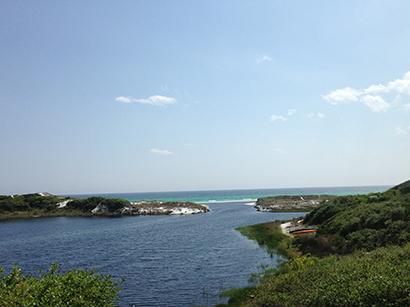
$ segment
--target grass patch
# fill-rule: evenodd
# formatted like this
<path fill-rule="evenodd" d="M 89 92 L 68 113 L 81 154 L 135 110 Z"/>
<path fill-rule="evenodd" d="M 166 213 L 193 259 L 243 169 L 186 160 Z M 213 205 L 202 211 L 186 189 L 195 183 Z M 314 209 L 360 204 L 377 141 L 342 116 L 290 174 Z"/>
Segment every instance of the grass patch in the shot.
<path fill-rule="evenodd" d="M 292 258 L 297 255 L 296 251 L 292 246 L 292 238 L 284 234 L 283 234 L 280 226 L 281 222 L 274 221 L 266 223 L 247 226 L 236 228 L 241 234 L 252 240 L 254 240 L 260 245 L 266 248 L 269 254 L 277 253 L 287 258 Z"/>
<path fill-rule="evenodd" d="M 282 222 L 275 221 L 271 222 L 240 227 L 235 229 L 251 240 L 255 240 L 260 246 L 265 247 L 270 255 L 278 254 L 286 258 L 293 258 L 297 255 L 296 251 L 292 248 L 292 240 L 290 236 L 283 234 L 282 230 L 280 226 Z M 219 307 L 226 306 L 234 307 L 239 306 L 255 297 L 256 287 L 247 287 L 243 288 L 235 288 L 227 290 L 221 293 L 221 297 L 229 297 L 228 303 L 218 305 Z M 250 279 L 253 284 L 257 284 L 262 283 L 269 279 L 275 273 L 276 275 L 277 269 L 268 268 L 270 269 L 265 269 L 261 272 L 252 274 Z"/>

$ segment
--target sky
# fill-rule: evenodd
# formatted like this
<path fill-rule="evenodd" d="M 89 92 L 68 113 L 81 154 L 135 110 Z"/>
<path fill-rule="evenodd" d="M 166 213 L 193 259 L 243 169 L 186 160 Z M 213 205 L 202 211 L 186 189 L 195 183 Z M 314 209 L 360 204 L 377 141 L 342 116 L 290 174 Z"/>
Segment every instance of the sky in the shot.
<path fill-rule="evenodd" d="M 126 192 L 368 185 L 392 185 L 410 178 L 410 1 L 381 0 L 377 1 L 292 1 L 256 0 L 161 1 L 157 0 L 107 1 L 37 1 L 1 0 L 0 7 L 0 194 L 37 192 L 68 193 Z"/>

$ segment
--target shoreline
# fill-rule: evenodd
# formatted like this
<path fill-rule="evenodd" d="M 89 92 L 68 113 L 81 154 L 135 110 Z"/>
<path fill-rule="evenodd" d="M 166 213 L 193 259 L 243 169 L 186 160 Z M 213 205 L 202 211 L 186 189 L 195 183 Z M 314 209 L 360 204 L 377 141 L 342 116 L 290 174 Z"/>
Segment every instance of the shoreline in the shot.
<path fill-rule="evenodd" d="M 276 220 L 264 223 L 245 226 L 236 228 L 241 234 L 250 240 L 256 241 L 260 247 L 265 249 L 268 254 L 272 255 L 275 253 L 284 258 L 283 262 L 279 263 L 277 267 L 269 268 L 260 273 L 255 274 L 254 279 L 256 276 L 257 283 L 253 285 L 251 284 L 245 287 L 228 289 L 221 292 L 221 296 L 228 298 L 227 302 L 224 304 L 219 304 L 215 307 L 231 307 L 239 306 L 243 303 L 254 297 L 254 293 L 257 285 L 259 283 L 273 274 L 285 264 L 301 255 L 292 245 L 293 237 L 286 231 L 286 227 L 296 220 L 292 220 Z"/>
<path fill-rule="evenodd" d="M 282 221 L 246 226 L 247 231 L 238 230 L 250 239 L 256 240 L 260 245 L 267 247 L 268 252 L 276 251 L 277 254 L 288 255 L 287 260 L 275 268 L 266 270 L 257 274 L 256 283 L 248 287 L 232 289 L 223 292 L 222 296 L 228 297 L 228 302 L 218 306 L 310 306 L 314 305 L 329 306 L 361 305 L 365 306 L 386 305 L 407 305 L 410 301 L 408 295 L 410 252 L 408 214 L 410 195 L 410 181 L 406 181 L 382 193 L 342 196 L 322 203 L 306 215 L 303 220 Z"/>
<path fill-rule="evenodd" d="M 283 221 L 279 220 L 275 220 L 270 222 L 245 226 L 236 228 L 235 230 L 239 231 L 242 235 L 248 238 L 248 239 L 256 241 L 261 247 L 266 249 L 269 254 L 276 253 L 288 259 L 294 258 L 297 254 L 296 250 L 293 249 L 291 244 L 292 238 L 282 227 L 283 224 L 289 223 L 293 220 Z"/>
<path fill-rule="evenodd" d="M 310 194 L 308 195 L 285 195 L 265 197 L 259 198 L 256 202 L 255 207 L 257 211 L 266 212 L 300 212 L 298 211 L 305 212 L 310 211 L 318 207 L 320 204 L 328 202 L 336 198 L 338 196 L 326 194 L 321 195 L 319 194 Z"/>
<path fill-rule="evenodd" d="M 0 222 L 9 221 L 19 220 L 34 219 L 50 218 L 57 217 L 111 217 L 109 216 L 101 216 L 103 215 L 97 216 L 90 213 L 78 212 L 46 212 L 34 214 L 31 214 L 27 212 L 19 212 L 21 213 L 14 214 L 0 215 Z"/>
<path fill-rule="evenodd" d="M 0 221 L 49 217 L 118 217 L 129 216 L 152 215 L 189 215 L 205 213 L 210 211 L 208 206 L 189 202 L 175 202 L 147 201 L 131 202 L 121 199 L 111 199 L 99 197 L 93 197 L 82 199 L 65 198 L 47 193 L 36 193 L 32 194 L 5 196 L 0 196 Z"/>

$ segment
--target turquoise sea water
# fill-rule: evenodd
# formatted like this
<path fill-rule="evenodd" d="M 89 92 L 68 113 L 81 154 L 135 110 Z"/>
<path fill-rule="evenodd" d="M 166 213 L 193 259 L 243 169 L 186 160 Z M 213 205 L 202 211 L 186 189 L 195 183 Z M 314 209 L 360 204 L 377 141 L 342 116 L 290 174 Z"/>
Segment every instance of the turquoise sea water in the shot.
<path fill-rule="evenodd" d="M 75 197 L 82 197 L 95 196 L 95 195 L 112 198 L 123 198 L 131 201 L 142 200 L 186 201 L 190 201 L 202 203 L 229 202 L 249 202 L 254 201 L 258 198 L 268 196 L 291 195 L 328 194 L 337 195 L 360 194 L 364 194 L 372 192 L 381 192 L 387 190 L 390 186 L 361 186 L 359 187 L 328 187 L 306 188 L 267 189 L 254 189 L 232 190 L 195 191 L 163 192 L 135 193 L 115 193 L 95 194 L 69 195 Z"/>

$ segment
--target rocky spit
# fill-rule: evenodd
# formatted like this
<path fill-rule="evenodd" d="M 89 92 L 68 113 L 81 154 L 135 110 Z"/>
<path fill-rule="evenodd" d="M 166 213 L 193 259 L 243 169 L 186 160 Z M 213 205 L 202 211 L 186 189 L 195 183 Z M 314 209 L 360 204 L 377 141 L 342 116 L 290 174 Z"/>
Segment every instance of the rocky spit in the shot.
<path fill-rule="evenodd" d="M 189 215 L 194 214 L 205 213 L 209 211 L 209 209 L 207 206 L 194 203 L 190 202 L 176 202 L 168 201 L 170 202 L 152 201 L 140 201 L 138 202 L 131 202 L 127 205 L 113 213 L 115 215 L 125 216 L 148 215 Z M 94 214 L 104 214 L 109 212 L 108 208 L 103 205 L 99 205 L 91 211 Z"/>
<path fill-rule="evenodd" d="M 299 195 L 297 196 L 281 196 L 267 197 L 259 198 L 256 203 L 255 207 L 257 211 L 278 212 L 300 211 L 302 212 L 311 210 L 315 208 L 322 202 L 326 202 L 336 197 L 335 196 L 329 195 Z"/>

